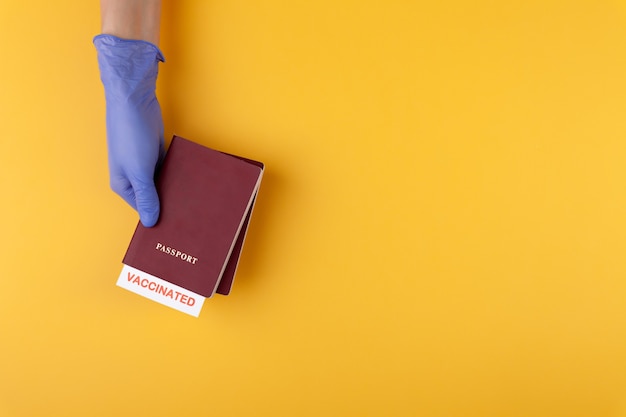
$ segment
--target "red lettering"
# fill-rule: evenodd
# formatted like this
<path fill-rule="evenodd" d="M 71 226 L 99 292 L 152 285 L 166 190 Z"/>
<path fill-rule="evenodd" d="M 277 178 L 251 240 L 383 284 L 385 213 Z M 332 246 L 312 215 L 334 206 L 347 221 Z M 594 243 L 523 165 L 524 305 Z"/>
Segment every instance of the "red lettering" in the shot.
<path fill-rule="evenodd" d="M 158 294 L 191 307 L 196 304 L 196 299 L 191 296 L 169 288 L 147 278 L 143 278 L 139 275 L 129 272 L 128 271 L 127 281 L 131 283 L 147 289 Z M 189 258 L 191 263 L 191 257 L 187 257 Z"/>

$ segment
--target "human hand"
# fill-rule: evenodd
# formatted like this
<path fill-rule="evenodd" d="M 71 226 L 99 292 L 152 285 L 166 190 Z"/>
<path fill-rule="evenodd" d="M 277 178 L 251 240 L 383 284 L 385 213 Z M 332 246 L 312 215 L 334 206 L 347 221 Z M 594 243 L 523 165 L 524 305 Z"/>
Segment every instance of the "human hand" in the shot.
<path fill-rule="evenodd" d="M 164 155 L 164 137 L 161 110 L 155 94 L 156 82 L 159 61 L 164 61 L 163 55 L 154 44 L 144 41 L 122 39 L 111 35 L 98 35 L 93 39 L 97 50 L 101 79 L 104 86 L 106 99 L 106 123 L 110 184 L 111 188 L 139 213 L 142 224 L 147 227 L 153 226 L 158 220 L 160 209 L 159 200 L 154 183 L 155 168 Z"/>

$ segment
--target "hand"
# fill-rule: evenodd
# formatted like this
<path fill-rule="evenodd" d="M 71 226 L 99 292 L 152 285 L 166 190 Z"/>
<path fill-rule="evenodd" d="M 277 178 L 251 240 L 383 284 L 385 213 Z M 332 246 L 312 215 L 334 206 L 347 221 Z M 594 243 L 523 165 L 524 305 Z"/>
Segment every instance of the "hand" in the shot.
<path fill-rule="evenodd" d="M 97 48 L 101 79 L 105 88 L 106 104 L 106 121 L 110 184 L 111 188 L 139 213 L 142 224 L 148 228 L 157 223 L 160 210 L 159 201 L 154 182 L 155 168 L 164 156 L 163 122 L 160 107 L 155 94 L 156 82 L 159 61 L 164 61 L 163 55 L 155 45 L 146 41 L 128 40 L 109 35 L 99 35 L 94 38 L 94 44 Z"/>

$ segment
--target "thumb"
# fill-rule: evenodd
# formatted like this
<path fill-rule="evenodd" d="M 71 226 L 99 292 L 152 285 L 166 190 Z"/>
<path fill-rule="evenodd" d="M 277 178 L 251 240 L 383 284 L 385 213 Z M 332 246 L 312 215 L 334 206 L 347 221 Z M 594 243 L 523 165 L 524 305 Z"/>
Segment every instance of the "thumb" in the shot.
<path fill-rule="evenodd" d="M 158 195 L 154 183 L 150 181 L 148 182 L 137 182 L 132 184 L 135 194 L 135 201 L 137 210 L 140 216 L 141 223 L 146 227 L 152 227 L 157 223 L 160 212 L 160 207 Z"/>

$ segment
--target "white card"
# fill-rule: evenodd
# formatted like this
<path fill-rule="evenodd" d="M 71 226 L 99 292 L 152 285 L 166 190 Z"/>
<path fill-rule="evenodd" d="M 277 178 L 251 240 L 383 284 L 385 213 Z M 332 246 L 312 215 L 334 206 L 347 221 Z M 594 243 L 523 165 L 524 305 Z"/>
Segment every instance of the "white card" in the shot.
<path fill-rule="evenodd" d="M 117 285 L 132 292 L 192 316 L 198 317 L 204 303 L 205 297 L 132 267 L 124 264 L 120 275 L 117 282 Z"/>

